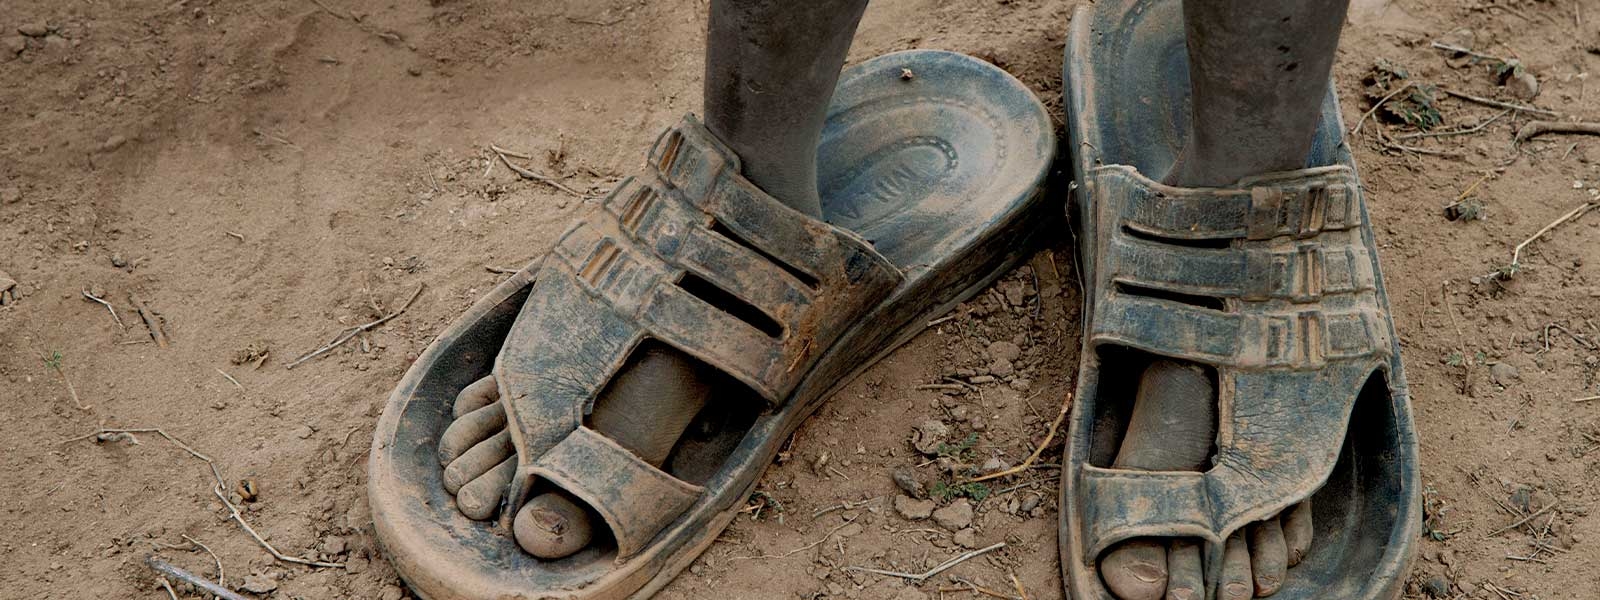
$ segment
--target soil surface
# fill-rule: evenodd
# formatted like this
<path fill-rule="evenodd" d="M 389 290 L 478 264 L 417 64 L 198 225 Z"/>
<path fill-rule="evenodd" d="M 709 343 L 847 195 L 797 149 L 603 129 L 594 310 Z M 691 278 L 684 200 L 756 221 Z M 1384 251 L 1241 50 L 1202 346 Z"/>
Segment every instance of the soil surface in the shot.
<path fill-rule="evenodd" d="M 6 1 L 0 28 L 0 269 L 17 281 L 0 326 L 0 598 L 167 597 L 142 563 L 150 553 L 212 579 L 221 563 L 227 586 L 274 598 L 401 598 L 409 595 L 372 541 L 363 474 L 373 425 L 391 388 L 430 339 L 504 274 L 545 251 L 584 203 L 554 186 L 518 178 L 488 151 L 492 143 L 530 156 L 517 161 L 579 192 L 603 191 L 637 167 L 658 131 L 699 106 L 705 2 L 448 0 Z M 1363 171 L 1417 413 L 1429 518 L 1409 594 L 1428 598 L 1593 598 L 1600 595 L 1596 474 L 1600 471 L 1600 402 L 1573 402 L 1600 394 L 1600 213 L 1559 225 L 1523 250 L 1514 277 L 1500 280 L 1516 245 L 1600 193 L 1600 138 L 1550 134 L 1513 147 L 1513 133 L 1535 115 L 1439 96 L 1380 109 L 1350 139 Z M 1057 243 L 856 380 L 800 430 L 733 526 L 661 598 L 977 598 L 981 592 L 1043 600 L 1063 597 L 1056 553 L 1055 470 L 1034 468 L 981 489 L 945 487 L 952 471 L 1020 464 L 1043 439 L 1076 375 L 1080 297 L 1066 229 Z M 1377 99 L 1367 82 L 1380 59 L 1422 86 L 1535 105 L 1570 118 L 1600 119 L 1600 89 L 1587 93 L 1590 72 L 1600 72 L 1600 3 L 1595 0 L 1357 0 L 1335 68 L 1345 119 L 1355 125 Z M 1008 69 L 1036 91 L 1060 121 L 1060 55 L 1074 2 L 1039 0 L 876 0 L 867 11 L 851 60 L 914 47 L 967 51 Z M 340 565 L 315 569 L 276 560 L 230 518 L 202 461 L 153 432 L 93 439 L 96 428 L 158 428 L 214 461 L 251 526 L 283 553 Z M 1539 82 L 1538 96 L 1520 101 L 1497 81 L 1496 64 L 1431 48 L 1441 38 L 1520 65 Z M 850 566 L 919 573 L 967 549 L 1007 545 L 915 586 Z M 291 370 L 287 365 L 348 329 L 396 311 L 421 287 L 406 312 Z M 932 492 L 941 511 L 931 518 L 891 480 L 902 469 Z M 1466 130 L 1460 135 L 1407 138 L 1406 106 L 1443 119 L 1432 131 Z M 1471 218 L 1450 221 L 1443 208 L 1459 199 Z M 1037 464 L 1059 462 L 1059 436 Z M 163 328 L 168 346 L 153 343 L 146 322 Z"/>

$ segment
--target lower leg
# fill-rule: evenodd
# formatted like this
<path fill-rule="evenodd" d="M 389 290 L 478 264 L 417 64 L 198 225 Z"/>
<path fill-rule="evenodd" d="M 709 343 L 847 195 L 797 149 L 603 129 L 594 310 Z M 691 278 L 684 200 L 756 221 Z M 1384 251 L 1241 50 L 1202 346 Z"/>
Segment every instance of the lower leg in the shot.
<path fill-rule="evenodd" d="M 712 0 L 708 31 L 705 111 L 707 127 L 742 158 L 744 175 L 759 187 L 796 210 L 820 218 L 820 206 L 816 189 L 816 149 L 827 107 L 848 47 L 867 0 L 821 0 L 799 4 L 777 0 Z M 663 347 L 635 355 L 596 402 L 589 425 L 647 461 L 659 467 L 707 399 L 709 380 L 685 354 Z M 462 391 L 467 402 L 440 440 L 441 458 L 459 506 L 469 518 L 487 518 L 515 469 L 508 437 L 503 434 L 505 419 L 493 397 L 493 379 Z M 524 550 L 540 558 L 555 559 L 571 555 L 587 545 L 596 526 L 588 512 L 571 497 L 560 491 L 535 496 L 517 510 L 512 533 Z"/>
<path fill-rule="evenodd" d="M 821 217 L 816 181 L 816 152 L 826 111 L 852 38 L 868 0 L 822 0 L 798 2 L 787 0 L 712 0 L 708 27 L 704 109 L 707 128 L 742 158 L 744 175 L 760 188 L 792 208 L 813 217 Z"/>
<path fill-rule="evenodd" d="M 1225 186 L 1251 174 L 1304 168 L 1317 128 L 1348 0 L 1281 0 L 1273 3 L 1244 0 L 1183 0 L 1192 93 L 1190 138 L 1166 182 L 1192 186 Z M 1115 462 L 1118 468 L 1165 470 L 1203 470 L 1215 439 L 1216 389 L 1198 368 L 1164 360 L 1155 362 L 1141 377 L 1131 421 Z M 1281 587 L 1287 568 L 1301 561 L 1311 543 L 1310 501 L 1287 509 L 1283 515 L 1253 525 L 1227 541 L 1220 597 L 1230 600 L 1269 596 Z M 1113 548 L 1102 558 L 1100 572 L 1109 589 L 1122 600 L 1205 598 L 1198 551 L 1187 541 L 1140 537 Z"/>
<path fill-rule="evenodd" d="M 1191 84 L 1191 130 L 1187 146 L 1167 182 L 1193 186 L 1217 186 L 1230 184 L 1245 176 L 1305 167 L 1325 97 L 1340 31 L 1350 0 L 1282 0 L 1271 2 L 1248 0 L 1184 0 L 1183 7 Z"/>

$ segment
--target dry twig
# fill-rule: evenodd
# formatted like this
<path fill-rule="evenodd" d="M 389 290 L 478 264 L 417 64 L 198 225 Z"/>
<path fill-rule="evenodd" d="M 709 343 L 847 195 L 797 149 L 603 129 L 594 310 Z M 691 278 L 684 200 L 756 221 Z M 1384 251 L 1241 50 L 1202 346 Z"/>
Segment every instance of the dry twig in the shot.
<path fill-rule="evenodd" d="M 219 368 L 215 368 L 213 369 L 237 387 L 242 394 L 247 393 L 245 389 L 239 381 L 229 374 Z"/>
<path fill-rule="evenodd" d="M 1524 124 L 1518 131 L 1515 137 L 1515 142 L 1520 143 L 1534 137 L 1548 133 L 1556 133 L 1600 135 L 1600 123 L 1564 122 L 1555 121 L 1535 120 Z"/>
<path fill-rule="evenodd" d="M 106 307 L 119 329 L 126 330 L 125 326 L 111 304 L 102 298 L 95 296 L 85 289 L 81 291 L 82 295 L 88 299 L 96 302 Z"/>
<path fill-rule="evenodd" d="M 245 600 L 245 598 L 217 583 L 205 579 L 164 561 L 154 556 L 148 556 L 145 563 L 153 570 L 160 574 L 187 582 L 208 594 L 224 600 Z M 164 577 L 162 581 L 163 585 L 168 585 Z M 167 591 L 171 592 L 170 585 Z"/>
<path fill-rule="evenodd" d="M 1505 278 L 1509 278 L 1509 274 L 1514 274 L 1520 267 L 1520 256 L 1523 250 L 1530 244 L 1539 239 L 1558 226 L 1575 219 L 1599 205 L 1595 202 L 1587 202 L 1562 216 L 1546 226 L 1516 246 Z"/>
<path fill-rule="evenodd" d="M 284 367 L 287 369 L 292 369 L 300 364 L 334 349 L 354 338 L 358 334 L 372 329 L 406 312 L 425 288 L 425 284 L 420 284 L 402 307 L 392 313 L 373 321 L 357 326 L 348 328 L 343 331 L 331 342 L 298 358 Z"/>
<path fill-rule="evenodd" d="M 543 175 L 512 163 L 509 158 L 513 156 L 527 160 L 528 156 L 524 154 L 512 152 L 491 144 L 490 148 L 502 161 L 509 168 L 520 176 L 524 178 L 540 182 L 581 199 L 588 199 L 594 197 L 568 187 L 555 178 Z"/>
<path fill-rule="evenodd" d="M 1438 89 L 1448 95 L 1464 100 L 1492 107 L 1515 110 L 1554 117 L 1558 117 L 1559 113 L 1529 105 L 1505 102 L 1471 95 L 1441 87 Z"/>
<path fill-rule="evenodd" d="M 1516 521 L 1511 524 L 1496 530 L 1486 535 L 1485 537 L 1492 537 L 1521 526 L 1527 523 L 1533 519 L 1550 510 L 1557 505 L 1553 503 Z"/>
<path fill-rule="evenodd" d="M 206 545 L 200 542 L 196 539 L 184 533 L 181 537 L 188 541 L 192 544 L 204 550 L 213 558 L 217 572 L 217 577 L 218 581 L 225 581 L 225 571 L 219 557 Z"/>
<path fill-rule="evenodd" d="M 224 488 L 221 484 L 212 489 L 214 494 L 230 511 L 230 518 L 235 521 L 252 537 L 275 558 L 281 561 L 315 567 L 343 567 L 343 564 L 319 561 L 283 554 L 264 539 L 243 517 L 238 507 L 231 502 L 224 494 Z"/>
<path fill-rule="evenodd" d="M 130 294 L 129 299 L 146 325 L 151 337 L 160 348 L 168 348 L 168 340 L 161 324 L 160 318 L 151 310 L 147 307 L 143 300 L 136 294 Z"/>
<path fill-rule="evenodd" d="M 1365 121 L 1375 113 L 1380 107 L 1399 93 L 1408 89 L 1412 86 L 1412 82 L 1408 81 L 1380 99 L 1365 113 L 1362 116 L 1349 132 L 1349 135 L 1354 136 L 1360 131 Z"/>
<path fill-rule="evenodd" d="M 1015 474 L 1030 469 L 1042 454 L 1050 445 L 1062 422 L 1069 411 L 1072 404 L 1072 395 L 1069 391 L 1064 397 L 1060 411 L 1050 427 L 1045 438 L 1040 444 L 1023 462 L 1016 466 L 976 477 L 967 481 L 969 483 L 986 481 Z"/>
<path fill-rule="evenodd" d="M 981 549 L 971 551 L 946 561 L 923 573 L 919 574 L 904 573 L 871 568 L 854 566 L 846 567 L 846 570 L 851 570 L 901 578 L 920 583 L 963 562 L 1006 546 L 1006 542 L 1000 542 Z"/>

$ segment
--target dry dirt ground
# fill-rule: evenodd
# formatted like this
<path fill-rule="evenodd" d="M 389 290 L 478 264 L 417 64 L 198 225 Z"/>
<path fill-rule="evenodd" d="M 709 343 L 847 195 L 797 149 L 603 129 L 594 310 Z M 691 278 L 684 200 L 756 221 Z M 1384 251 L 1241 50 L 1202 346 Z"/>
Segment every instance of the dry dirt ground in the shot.
<path fill-rule="evenodd" d="M 516 266 L 542 253 L 583 202 L 491 162 L 490 143 L 518 150 L 573 189 L 602 191 L 636 167 L 658 130 L 699 105 L 705 2 L 445 0 L 83 1 L 5 0 L 0 26 L 0 269 L 19 281 L 0 316 L 0 598 L 166 597 L 141 562 L 150 553 L 212 578 L 220 560 L 228 586 L 276 587 L 269 598 L 402 598 L 399 578 L 374 547 L 363 489 L 372 426 L 391 387 L 434 335 L 503 276 L 488 268 Z M 1531 116 L 1518 110 L 1467 134 L 1399 139 L 1414 128 L 1383 120 L 1383 109 L 1350 139 L 1364 172 L 1418 417 L 1429 520 L 1409 594 L 1415 597 L 1583 599 L 1598 597 L 1600 402 L 1573 403 L 1600 393 L 1600 213 L 1577 218 L 1529 245 L 1513 280 L 1493 280 L 1518 243 L 1598 194 L 1600 138 L 1555 134 L 1512 147 L 1513 133 Z M 800 431 L 738 521 L 661 598 L 973 598 L 975 585 L 1004 596 L 1059 599 L 1054 472 L 1044 467 L 964 494 L 980 497 L 970 524 L 909 520 L 894 508 L 896 468 L 935 486 L 948 463 L 1017 464 L 1040 442 L 1076 372 L 1079 300 L 1065 229 L 1058 244 L 855 381 Z M 1336 72 L 1346 120 L 1354 124 L 1372 104 L 1363 81 L 1380 58 L 1407 70 L 1413 82 L 1509 100 L 1485 65 L 1452 61 L 1429 43 L 1466 27 L 1479 53 L 1517 59 L 1543 84 L 1534 104 L 1570 118 L 1600 119 L 1600 89 L 1587 93 L 1588 74 L 1600 70 L 1600 0 L 1361 0 L 1351 13 Z M 966 51 L 1002 65 L 1031 86 L 1059 117 L 1060 54 L 1074 2 L 1047 0 L 876 0 L 866 14 L 851 60 L 916 46 Z M 342 565 L 313 569 L 273 560 L 214 498 L 205 465 L 155 433 L 110 440 L 74 439 L 100 427 L 160 428 L 213 459 L 231 487 L 248 478 L 258 494 L 242 515 L 280 551 Z M 1003 541 L 1009 545 L 914 587 L 847 566 L 919 572 L 962 551 Z M 397 310 L 418 286 L 426 286 L 404 314 L 291 371 L 285 365 L 347 328 Z M 1502 110 L 1440 96 L 1441 131 L 1475 127 Z M 1018 345 L 1011 378 L 986 383 L 995 341 Z M 138 294 L 171 341 L 154 345 L 129 296 Z M 1447 221 L 1441 208 L 1463 196 L 1483 219 Z M 81 294 L 86 289 L 109 301 L 123 323 Z M 1040 463 L 1059 461 L 1059 437 Z"/>

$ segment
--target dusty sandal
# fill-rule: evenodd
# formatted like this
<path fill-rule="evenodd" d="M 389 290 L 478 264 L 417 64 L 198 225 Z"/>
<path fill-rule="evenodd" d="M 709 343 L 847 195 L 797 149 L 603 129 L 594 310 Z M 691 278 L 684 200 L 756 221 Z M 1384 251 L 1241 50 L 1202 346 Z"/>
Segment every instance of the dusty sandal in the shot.
<path fill-rule="evenodd" d="M 1415 440 L 1406 386 L 1354 160 L 1342 144 L 1337 100 L 1330 90 L 1308 165 L 1332 165 L 1248 178 L 1226 188 L 1178 188 L 1152 181 L 1171 170 L 1188 130 L 1188 78 L 1180 1 L 1104 0 L 1076 14 L 1066 50 L 1067 107 L 1076 187 L 1071 209 L 1085 262 L 1087 332 L 1062 479 L 1060 541 L 1064 579 L 1072 597 L 1084 600 L 1163 598 L 1385 599 L 1399 596 L 1413 557 L 1421 517 Z M 1181 451 L 1187 438 L 1198 436 L 1198 453 Z M 1143 435 L 1165 443 L 1131 441 Z"/>
<path fill-rule="evenodd" d="M 378 423 L 370 464 L 369 496 L 378 538 L 399 573 L 423 598 L 484 600 L 510 597 L 643 598 L 655 592 L 710 545 L 735 514 L 784 440 L 834 389 L 1029 254 L 1043 222 L 1039 188 L 1053 152 L 1052 126 L 1041 104 L 1021 83 L 991 65 L 953 53 L 913 50 L 872 59 L 842 72 L 819 147 L 819 182 L 826 223 L 791 210 L 741 178 L 739 159 L 690 116 L 658 138 L 643 174 L 620 183 L 597 209 L 567 230 L 547 257 L 515 274 L 477 303 L 429 347 L 400 382 Z M 595 404 L 637 371 L 663 360 L 686 360 L 713 382 L 700 410 L 685 416 L 687 433 L 664 448 L 643 452 L 635 442 L 606 436 Z M 468 447 L 449 428 L 504 429 Z"/>

